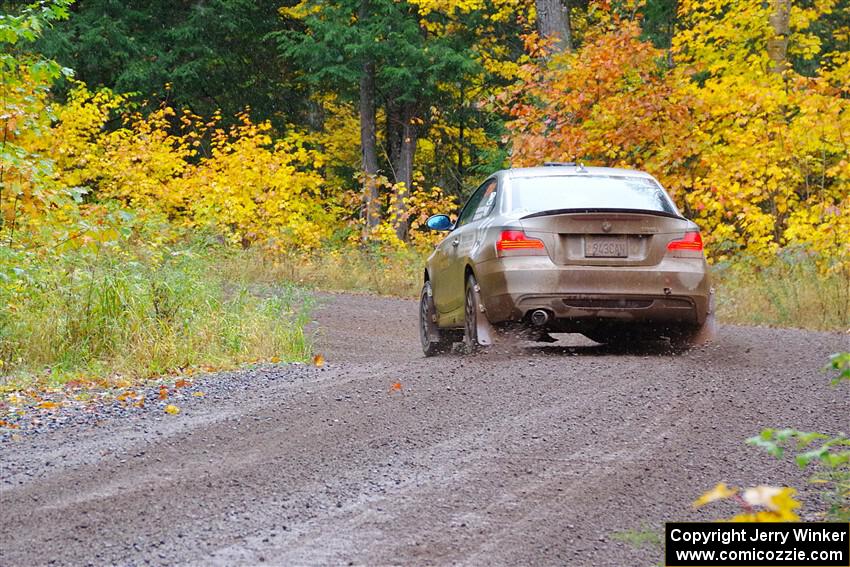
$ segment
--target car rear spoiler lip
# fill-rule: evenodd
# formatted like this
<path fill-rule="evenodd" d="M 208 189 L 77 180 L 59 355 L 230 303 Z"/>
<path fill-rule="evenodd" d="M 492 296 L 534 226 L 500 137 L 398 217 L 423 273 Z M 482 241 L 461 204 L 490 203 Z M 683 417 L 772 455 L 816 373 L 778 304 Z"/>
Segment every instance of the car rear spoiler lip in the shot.
<path fill-rule="evenodd" d="M 556 209 L 537 212 L 521 217 L 519 220 L 562 214 L 601 213 L 614 213 L 643 214 L 672 218 L 680 220 L 689 220 L 682 216 L 664 211 L 658 211 L 638 209 L 618 208 L 569 208 L 567 209 Z"/>

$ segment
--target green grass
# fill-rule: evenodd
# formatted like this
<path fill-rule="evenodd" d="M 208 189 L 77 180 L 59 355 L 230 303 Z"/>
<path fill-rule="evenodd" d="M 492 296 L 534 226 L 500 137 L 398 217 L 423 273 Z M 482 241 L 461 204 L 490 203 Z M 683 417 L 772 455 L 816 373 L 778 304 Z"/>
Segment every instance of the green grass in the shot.
<path fill-rule="evenodd" d="M 719 319 L 725 323 L 747 325 L 764 325 L 840 332 L 850 329 L 850 267 L 828 271 L 820 271 L 815 258 L 806 254 L 787 251 L 766 264 L 752 259 L 741 258 L 712 268 L 718 300 Z M 300 285 L 322 290 L 360 292 L 411 298 L 418 297 L 427 253 L 413 250 L 391 251 L 352 248 L 345 250 L 336 250 L 304 257 L 282 257 L 274 260 L 248 256 L 241 257 L 241 263 L 233 267 L 235 272 L 251 273 L 253 279 L 269 281 L 284 279 Z"/>
<path fill-rule="evenodd" d="M 611 540 L 620 541 L 630 545 L 636 548 L 646 547 L 657 548 L 663 548 L 663 542 L 662 535 L 658 531 L 646 528 L 640 529 L 631 529 L 610 533 Z"/>
<path fill-rule="evenodd" d="M 232 262 L 240 253 L 198 243 L 170 248 L 101 247 L 94 252 L 80 250 L 41 256 L 6 250 L 0 257 L 0 325 L 0 383 L 43 383 L 49 385 L 78 376 L 103 382 L 145 379 L 191 367 L 228 368 L 260 360 L 306 360 L 312 352 L 304 327 L 309 320 L 310 296 L 292 285 L 278 282 L 258 288 L 249 274 L 224 274 L 219 266 Z"/>
<path fill-rule="evenodd" d="M 198 241 L 169 248 L 126 244 L 39 254 L 0 247 L 0 379 L 0 385 L 38 382 L 52 384 L 82 376 L 102 381 L 136 380 L 175 372 L 188 367 L 228 368 L 259 360 L 306 360 L 312 351 L 305 329 L 312 301 L 305 288 L 366 293 L 413 298 L 418 295 L 426 254 L 415 250 L 339 249 L 310 255 L 269 258 L 256 251 L 235 250 Z M 844 271 L 821 272 L 811 256 L 785 253 L 767 265 L 744 259 L 714 267 L 719 317 L 725 323 L 783 326 L 835 331 L 850 329 L 850 273 Z"/>
<path fill-rule="evenodd" d="M 718 290 L 718 315 L 722 322 L 749 325 L 765 325 L 827 331 L 847 331 L 850 327 L 850 266 L 838 266 L 828 270 L 821 270 L 815 258 L 807 254 L 786 251 L 768 263 L 743 258 L 715 267 L 713 272 Z"/>
<path fill-rule="evenodd" d="M 424 268 L 427 254 L 414 250 L 387 251 L 376 248 L 353 248 L 337 249 L 300 256 L 295 255 L 267 258 L 258 253 L 236 257 L 226 268 L 227 272 L 246 274 L 254 281 L 261 282 L 288 281 L 302 287 L 328 291 L 339 291 L 411 298 L 417 297 L 421 289 Z"/>

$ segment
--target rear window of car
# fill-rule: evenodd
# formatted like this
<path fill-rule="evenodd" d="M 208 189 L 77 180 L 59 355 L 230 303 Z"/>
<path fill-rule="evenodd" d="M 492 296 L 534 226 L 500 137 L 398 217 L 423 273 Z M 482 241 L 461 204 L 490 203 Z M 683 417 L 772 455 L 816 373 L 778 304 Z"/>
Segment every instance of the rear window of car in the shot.
<path fill-rule="evenodd" d="M 563 209 L 621 209 L 654 211 L 679 216 L 678 212 L 670 199 L 658 183 L 651 178 L 632 176 L 594 175 L 577 175 L 573 176 L 523 177 L 511 179 L 512 206 L 513 210 L 523 210 L 533 213 Z"/>

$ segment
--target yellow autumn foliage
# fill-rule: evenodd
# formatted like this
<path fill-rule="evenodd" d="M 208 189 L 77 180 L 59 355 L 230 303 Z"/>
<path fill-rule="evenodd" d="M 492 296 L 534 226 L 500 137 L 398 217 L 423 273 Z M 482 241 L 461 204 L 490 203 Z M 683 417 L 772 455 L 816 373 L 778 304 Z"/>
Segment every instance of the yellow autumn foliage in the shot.
<path fill-rule="evenodd" d="M 740 490 L 728 487 L 725 483 L 720 483 L 712 489 L 703 494 L 692 504 L 696 508 L 715 502 L 725 500 L 732 500 L 741 507 L 742 512 L 737 514 L 726 520 L 732 522 L 788 522 L 801 520 L 795 511 L 802 505 L 795 497 L 797 492 L 792 488 L 786 487 L 758 486 Z"/>
<path fill-rule="evenodd" d="M 804 77 L 789 69 L 781 74 L 772 72 L 767 45 L 774 32 L 769 24 L 771 7 L 767 4 L 742 4 L 729 0 L 687 0 L 679 4 L 680 13 L 688 28 L 674 37 L 673 51 L 682 72 L 676 79 L 677 96 L 691 106 L 695 120 L 690 142 L 695 148 L 696 166 L 676 175 L 674 183 L 682 187 L 688 206 L 695 210 L 705 225 L 712 227 L 716 242 L 734 251 L 737 247 L 764 256 L 774 255 L 781 246 L 800 245 L 819 255 L 826 266 L 850 262 L 850 178 L 847 159 L 850 148 L 843 132 L 850 130 L 850 100 L 840 92 L 850 83 L 850 68 L 827 54 L 826 62 L 815 77 Z M 789 52 L 811 57 L 819 51 L 819 44 L 807 28 L 834 7 L 832 0 L 821 0 L 808 9 L 794 4 L 790 16 Z M 707 77 L 702 84 L 693 78 L 700 74 Z"/>
<path fill-rule="evenodd" d="M 816 76 L 804 76 L 791 69 L 776 73 L 766 47 L 774 32 L 770 24 L 770 3 L 741 3 L 734 0 L 684 0 L 678 4 L 681 25 L 673 38 L 672 66 L 662 64 L 668 54 L 643 40 L 638 22 L 612 20 L 617 24 L 588 31 L 582 49 L 522 68 L 516 90 L 503 99 L 512 116 L 513 165 L 530 165 L 549 160 L 572 161 L 577 159 L 590 164 L 640 168 L 655 174 L 668 189 L 684 212 L 702 226 L 712 260 L 727 260 L 742 252 L 767 260 L 786 247 L 800 248 L 815 256 L 822 270 L 850 270 L 850 146 L 846 134 L 850 129 L 850 63 L 847 53 L 824 54 Z M 795 5 L 790 15 L 789 53 L 808 58 L 819 52 L 820 45 L 809 29 L 835 5 L 831 0 L 821 0 L 806 8 Z"/>
<path fill-rule="evenodd" d="M 190 200 L 188 223 L 197 227 L 212 226 L 229 235 L 232 241 L 247 245 L 257 243 L 272 250 L 282 252 L 317 248 L 333 229 L 334 215 L 324 205 L 321 193 L 323 179 L 318 173 L 324 159 L 321 153 L 306 147 L 302 135 L 294 132 L 273 142 L 269 134 L 270 124 L 253 125 L 247 115 L 242 115 L 240 124 L 227 131 L 218 129 L 214 132 L 210 157 L 201 159 L 199 165 L 177 185 L 178 191 Z"/>
<path fill-rule="evenodd" d="M 800 521 L 796 511 L 802 505 L 796 498 L 796 490 L 788 487 L 775 487 L 761 485 L 744 490 L 742 494 L 742 500 L 754 510 L 746 511 L 733 517 L 731 521 Z M 763 507 L 765 510 L 757 510 L 756 507 Z"/>
<path fill-rule="evenodd" d="M 32 136 L 29 147 L 55 163 L 55 179 L 62 187 L 80 187 L 100 201 L 114 201 L 143 215 L 163 215 L 175 228 L 189 230 L 210 229 L 243 246 L 255 244 L 276 251 L 317 249 L 336 227 L 335 209 L 327 204 L 322 193 L 325 181 L 319 173 L 326 158 L 320 151 L 308 147 L 306 136 L 296 131 L 273 140 L 267 123 L 255 124 L 243 113 L 235 127 L 221 128 L 219 115 L 206 122 L 188 112 L 179 113 L 167 106 L 148 114 L 122 114 L 127 98 L 104 90 L 93 93 L 81 85 L 72 92 L 67 103 L 56 110 L 57 121 L 49 136 Z M 123 117 L 124 127 L 107 130 L 108 121 Z M 32 209 L 30 217 L 38 217 L 38 211 Z"/>

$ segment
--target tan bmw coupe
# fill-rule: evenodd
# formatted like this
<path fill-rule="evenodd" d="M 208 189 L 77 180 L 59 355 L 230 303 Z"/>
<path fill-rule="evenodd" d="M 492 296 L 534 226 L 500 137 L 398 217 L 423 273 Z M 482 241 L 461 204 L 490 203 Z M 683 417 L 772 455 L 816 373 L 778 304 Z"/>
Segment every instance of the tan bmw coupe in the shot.
<path fill-rule="evenodd" d="M 464 340 L 469 351 L 492 344 L 501 329 L 518 329 L 532 340 L 553 341 L 549 333 L 580 333 L 599 343 L 668 339 L 679 347 L 710 340 L 714 333 L 713 296 L 698 226 L 681 215 L 670 198 L 653 176 L 639 171 L 556 163 L 540 167 L 499 171 L 487 179 L 469 198 L 454 224 L 447 215 L 435 215 L 427 220 L 429 229 L 448 232 L 427 261 L 420 301 L 420 335 L 424 354 L 430 356 L 450 350 L 454 342 Z"/>

